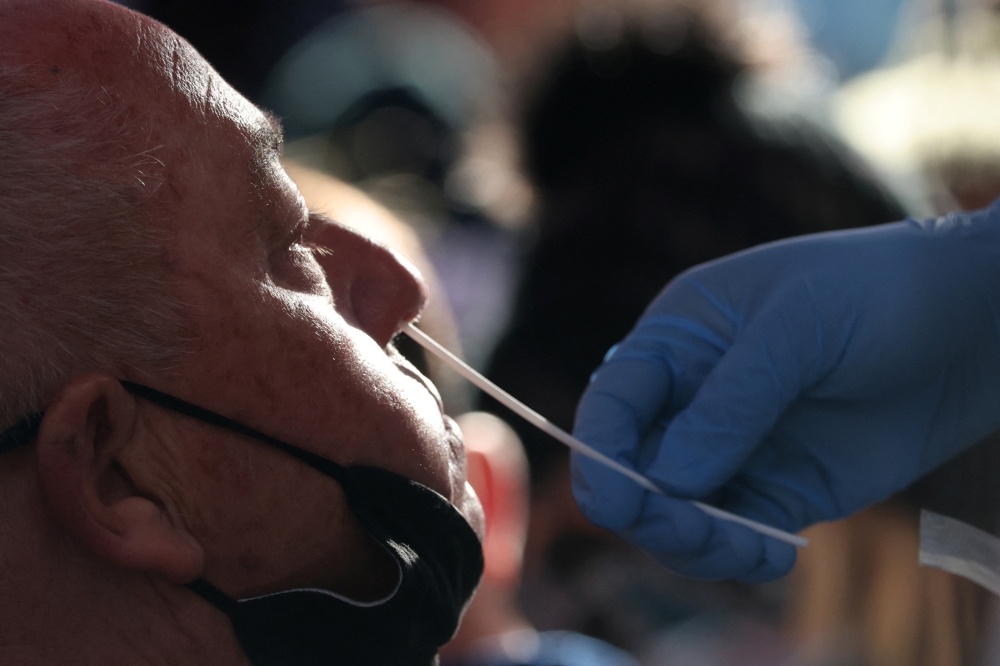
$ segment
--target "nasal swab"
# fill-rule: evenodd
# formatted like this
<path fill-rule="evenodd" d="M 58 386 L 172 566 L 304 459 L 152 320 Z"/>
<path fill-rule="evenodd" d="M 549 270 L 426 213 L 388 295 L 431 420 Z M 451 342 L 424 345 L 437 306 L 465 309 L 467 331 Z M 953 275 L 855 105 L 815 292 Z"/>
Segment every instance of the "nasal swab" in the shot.
<path fill-rule="evenodd" d="M 410 322 L 403 330 L 412 339 L 439 358 L 455 371 L 530 423 L 566 445 L 571 449 L 623 474 L 651 492 L 663 495 L 663 491 L 651 481 L 637 472 L 597 451 L 553 424 L 477 372 L 415 326 Z M 805 547 L 809 544 L 807 539 L 691 499 L 692 504 L 713 517 L 741 524 L 763 535 L 771 537 L 798 547 Z"/>

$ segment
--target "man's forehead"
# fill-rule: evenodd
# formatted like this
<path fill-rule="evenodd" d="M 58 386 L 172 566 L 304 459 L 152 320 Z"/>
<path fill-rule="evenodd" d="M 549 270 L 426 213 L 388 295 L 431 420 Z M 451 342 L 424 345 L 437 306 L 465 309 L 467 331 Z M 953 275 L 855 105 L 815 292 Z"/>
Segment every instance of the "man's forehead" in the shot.
<path fill-rule="evenodd" d="M 240 95 L 223 80 L 193 47 L 166 27 L 150 18 L 104 0 L 0 0 L 0 65 L 14 66 L 25 65 L 43 74 L 38 81 L 42 85 L 68 83 L 98 90 L 117 97 L 139 114 L 165 112 L 178 119 L 193 113 L 210 120 L 234 121 L 256 146 L 272 151 L 280 144 L 280 125 Z"/>
<path fill-rule="evenodd" d="M 180 40 L 156 21 L 120 6 L 100 0 L 0 0 L 0 59 L 6 66 L 24 66 L 46 70 L 57 76 L 72 73 L 78 83 L 93 85 L 102 85 L 128 78 L 127 73 L 131 73 L 131 86 L 140 87 L 144 71 L 170 49 L 169 41 Z"/>

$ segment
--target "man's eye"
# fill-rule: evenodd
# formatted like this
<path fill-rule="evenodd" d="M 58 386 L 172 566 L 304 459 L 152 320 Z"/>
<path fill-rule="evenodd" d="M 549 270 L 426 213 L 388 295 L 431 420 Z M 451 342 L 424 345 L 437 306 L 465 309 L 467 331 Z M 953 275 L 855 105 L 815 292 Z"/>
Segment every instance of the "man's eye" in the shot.
<path fill-rule="evenodd" d="M 324 252 L 323 248 L 311 242 L 307 229 L 300 225 L 271 253 L 269 261 L 273 278 L 276 284 L 299 291 L 305 291 L 317 293 L 325 289 L 325 274 L 316 260 L 316 252 Z"/>
<path fill-rule="evenodd" d="M 323 245 L 318 243 L 312 238 L 314 228 L 311 224 L 308 223 L 300 225 L 292 235 L 291 241 L 288 246 L 290 250 L 305 250 L 317 255 L 322 255 L 327 256 L 331 254 L 330 249 Z"/>
<path fill-rule="evenodd" d="M 302 247 L 303 247 L 311 251 L 314 255 L 325 256 L 332 256 L 333 253 L 331 249 L 323 245 L 308 241 L 304 241 Z"/>
<path fill-rule="evenodd" d="M 302 224 L 295 226 L 291 231 L 287 233 L 281 241 L 271 252 L 272 258 L 291 252 L 295 252 L 301 250 L 306 243 L 305 232 Z"/>
<path fill-rule="evenodd" d="M 289 250 L 307 251 L 313 253 L 325 255 L 330 254 L 330 250 L 324 246 L 312 241 L 305 232 L 299 232 L 292 241 L 289 246 Z"/>
<path fill-rule="evenodd" d="M 287 251 L 301 245 L 304 238 L 303 226 L 300 224 L 294 227 L 286 236 L 280 245 L 278 250 Z"/>

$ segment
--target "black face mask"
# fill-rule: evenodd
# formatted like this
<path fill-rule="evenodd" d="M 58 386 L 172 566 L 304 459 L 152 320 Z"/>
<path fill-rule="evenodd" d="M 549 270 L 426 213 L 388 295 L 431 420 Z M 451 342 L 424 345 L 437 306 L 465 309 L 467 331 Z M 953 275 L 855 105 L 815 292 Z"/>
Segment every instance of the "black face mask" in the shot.
<path fill-rule="evenodd" d="M 297 589 L 236 601 L 201 578 L 187 586 L 228 615 L 241 645 L 254 666 L 317 666 L 322 665 L 423 666 L 436 663 L 437 649 L 451 638 L 483 571 L 481 544 L 471 527 L 454 506 L 432 489 L 381 468 L 361 466 L 344 467 L 317 455 L 268 436 L 218 414 L 144 386 L 121 381 L 126 390 L 157 405 L 258 440 L 282 450 L 341 483 L 351 509 L 365 531 L 390 553 L 401 569 L 397 588 L 389 599 L 373 604 L 359 604 L 322 589 Z M 0 455 L 13 448 L 30 443 L 36 435 L 44 413 L 29 415 L 0 434 Z"/>

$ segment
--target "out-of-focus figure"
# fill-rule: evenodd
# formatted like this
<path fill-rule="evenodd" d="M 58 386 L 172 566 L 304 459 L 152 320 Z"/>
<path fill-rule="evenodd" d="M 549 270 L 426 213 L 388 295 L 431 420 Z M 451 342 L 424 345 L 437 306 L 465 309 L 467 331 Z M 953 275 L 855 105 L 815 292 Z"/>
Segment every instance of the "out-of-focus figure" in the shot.
<path fill-rule="evenodd" d="M 680 10 L 658 33 L 623 31 L 609 48 L 598 49 L 578 39 L 553 62 L 549 79 L 528 107 L 525 129 L 527 166 L 539 195 L 538 237 L 527 259 L 513 323 L 493 357 L 493 379 L 561 426 L 571 426 L 576 400 L 594 367 L 610 346 L 625 333 L 648 302 L 671 277 L 693 265 L 751 245 L 792 235 L 900 219 L 906 213 L 832 136 L 798 118 L 773 119 L 748 112 L 738 105 L 733 91 L 746 69 L 688 13 Z M 564 449 L 527 428 L 515 425 L 526 445 L 536 473 L 543 474 L 548 464 L 544 451 L 563 459 Z"/>
<path fill-rule="evenodd" d="M 469 480 L 483 505 L 486 518 L 486 532 L 483 544 L 485 571 L 475 598 L 465 613 L 458 634 L 441 652 L 443 666 L 639 666 L 629 655 L 603 642 L 584 635 L 565 631 L 537 632 L 519 609 L 518 598 L 528 517 L 528 475 L 527 462 L 516 434 L 507 424 L 491 414 L 476 412 L 462 415 L 457 420 L 466 438 Z"/>

